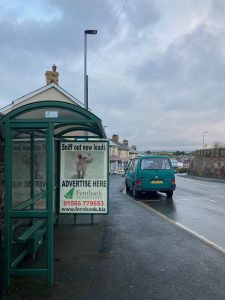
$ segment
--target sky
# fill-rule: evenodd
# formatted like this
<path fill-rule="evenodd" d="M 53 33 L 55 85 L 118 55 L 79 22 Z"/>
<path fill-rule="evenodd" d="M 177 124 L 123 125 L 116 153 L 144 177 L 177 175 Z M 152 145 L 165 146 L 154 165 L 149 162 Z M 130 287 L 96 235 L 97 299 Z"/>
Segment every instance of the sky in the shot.
<path fill-rule="evenodd" d="M 126 138 L 130 145 L 136 145 L 138 150 L 181 150 L 190 151 L 202 148 L 204 139 L 206 146 L 225 145 L 225 0 L 35 0 L 0 0 L 0 104 L 1 108 L 15 100 L 45 85 L 45 73 L 54 63 L 59 73 L 59 85 L 83 103 L 84 99 L 84 29 L 98 29 L 97 35 L 87 35 L 87 73 L 89 77 L 89 106 L 92 112 L 102 119 L 108 137 L 118 133 L 121 142 Z"/>

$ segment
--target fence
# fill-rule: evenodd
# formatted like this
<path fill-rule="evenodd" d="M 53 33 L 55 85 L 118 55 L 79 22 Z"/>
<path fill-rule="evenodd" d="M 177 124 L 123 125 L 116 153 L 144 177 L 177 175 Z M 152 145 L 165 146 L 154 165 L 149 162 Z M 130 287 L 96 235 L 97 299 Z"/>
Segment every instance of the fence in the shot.
<path fill-rule="evenodd" d="M 210 149 L 204 149 L 195 151 L 194 154 L 197 157 L 225 157 L 225 148 L 212 148 Z"/>

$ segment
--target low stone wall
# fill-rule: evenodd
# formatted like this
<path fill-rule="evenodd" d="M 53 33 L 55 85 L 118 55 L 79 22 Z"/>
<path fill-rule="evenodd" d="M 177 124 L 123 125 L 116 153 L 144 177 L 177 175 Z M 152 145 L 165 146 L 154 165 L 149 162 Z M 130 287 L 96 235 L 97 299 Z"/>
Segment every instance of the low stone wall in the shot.
<path fill-rule="evenodd" d="M 225 178 L 225 149 L 223 148 L 216 148 L 214 149 L 208 149 L 196 151 L 193 158 L 190 163 L 189 172 L 190 175 L 197 176 L 210 177 L 221 178 Z"/>

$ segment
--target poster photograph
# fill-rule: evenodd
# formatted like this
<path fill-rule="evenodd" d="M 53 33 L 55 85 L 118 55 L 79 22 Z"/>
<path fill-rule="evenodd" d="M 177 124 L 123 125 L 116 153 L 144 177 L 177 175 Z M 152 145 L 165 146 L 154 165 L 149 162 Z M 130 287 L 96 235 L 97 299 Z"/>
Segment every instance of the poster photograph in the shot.
<path fill-rule="evenodd" d="M 61 142 L 60 147 L 60 213 L 93 214 L 108 214 L 108 141 L 95 141 L 93 142 Z"/>

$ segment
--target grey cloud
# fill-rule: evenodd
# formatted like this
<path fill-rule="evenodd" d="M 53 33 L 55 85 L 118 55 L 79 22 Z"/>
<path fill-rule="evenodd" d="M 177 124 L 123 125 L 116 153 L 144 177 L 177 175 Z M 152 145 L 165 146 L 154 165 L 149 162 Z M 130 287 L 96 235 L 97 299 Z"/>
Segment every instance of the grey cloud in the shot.
<path fill-rule="evenodd" d="M 20 12 L 14 8 L 2 10 L 0 17 L 0 38 L 1 42 L 0 57 L 1 73 L 5 74 L 1 79 L 1 84 L 5 87 L 1 89 L 1 96 L 13 99 L 30 91 L 31 88 L 35 89 L 40 85 L 45 85 L 44 77 L 45 67 L 50 68 L 53 63 L 66 69 L 69 77 L 75 73 L 76 65 L 83 56 L 83 34 L 84 30 L 90 27 L 99 29 L 98 35 L 94 39 L 88 38 L 88 46 L 89 50 L 94 49 L 96 54 L 103 40 L 103 33 L 109 29 L 110 25 L 110 20 L 113 20 L 114 15 L 109 2 L 93 0 L 91 1 L 46 1 L 43 6 L 46 14 L 51 13 L 50 10 L 59 12 L 59 17 L 51 18 L 48 22 L 39 20 L 23 13 L 23 18 L 21 19 Z M 17 87 L 13 90 L 9 88 L 12 80 Z M 39 75 L 35 82 L 31 74 L 35 74 Z M 29 88 L 23 87 L 24 82 L 29 82 Z M 73 68 L 69 67 L 71 63 L 75 64 Z M 81 68 L 80 73 L 84 70 Z M 74 81 L 77 81 L 75 76 Z"/>
<path fill-rule="evenodd" d="M 157 56 L 151 58 L 136 70 L 134 68 L 134 73 L 138 80 L 146 80 L 153 81 L 162 80 L 166 82 L 172 82 L 176 79 L 182 80 L 195 77 L 202 80 L 211 79 L 221 80 L 221 75 L 225 76 L 224 70 L 225 58 L 222 51 L 218 46 L 218 41 L 217 36 L 207 31 L 207 28 L 203 26 L 198 28 L 193 33 L 189 34 L 174 42 L 163 52 L 162 52 Z"/>
<path fill-rule="evenodd" d="M 223 22 L 224 21 L 225 7 L 225 2 L 222 0 L 213 0 L 211 4 L 210 16 L 211 16 L 217 23 L 219 19 L 221 21 Z"/>
<path fill-rule="evenodd" d="M 18 17 L 15 13 L 11 18 L 3 18 L 0 21 L 1 28 L 0 35 L 0 39 L 4 42 L 4 47 L 13 47 L 19 50 L 27 47 L 30 51 L 38 53 L 42 52 L 46 54 L 58 55 L 75 53 L 82 50 L 83 42 L 83 31 L 89 27 L 99 28 L 106 30 L 109 28 L 108 21 L 114 17 L 111 11 L 110 6 L 107 2 L 99 1 L 70 1 L 50 1 L 52 8 L 57 9 L 61 12 L 63 18 L 56 18 L 51 20 L 51 22 L 41 23 L 36 20 L 32 20 L 28 17 L 21 21 L 17 22 Z M 97 43 L 90 44 L 90 47 L 96 47 Z M 14 19 L 14 22 L 10 21 Z"/>
<path fill-rule="evenodd" d="M 173 81 L 180 77 L 181 76 L 182 68 L 181 58 L 179 53 L 176 48 L 172 48 L 174 47 L 172 46 L 168 48 L 166 52 L 161 54 L 161 55 L 154 57 L 151 59 L 145 61 L 141 66 L 134 69 L 133 72 L 134 76 L 140 81 L 144 81 L 144 82 L 148 81 L 151 84 L 158 83 L 162 84 L 162 82 Z"/>
<path fill-rule="evenodd" d="M 166 99 L 170 98 L 173 103 L 177 105 L 177 109 L 182 106 L 182 107 L 192 104 L 196 106 L 203 104 L 195 100 L 200 98 L 207 105 L 218 105 L 218 101 L 223 101 L 224 89 L 221 83 L 225 82 L 225 57 L 221 49 L 218 45 L 218 41 L 217 36 L 207 31 L 206 27 L 200 27 L 192 33 L 185 36 L 181 39 L 173 43 L 163 52 L 157 57 L 152 58 L 139 67 L 133 69 L 133 74 L 138 82 L 143 82 L 155 91 L 160 90 L 160 94 L 163 94 Z M 181 98 L 183 102 L 181 105 Z"/>
<path fill-rule="evenodd" d="M 145 27 L 158 21 L 160 17 L 160 14 L 158 9 L 156 6 L 154 1 L 138 0 L 140 1 L 128 1 L 124 11 L 127 17 L 129 24 L 133 25 L 135 27 L 140 30 L 140 29 Z"/>

